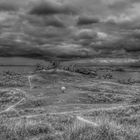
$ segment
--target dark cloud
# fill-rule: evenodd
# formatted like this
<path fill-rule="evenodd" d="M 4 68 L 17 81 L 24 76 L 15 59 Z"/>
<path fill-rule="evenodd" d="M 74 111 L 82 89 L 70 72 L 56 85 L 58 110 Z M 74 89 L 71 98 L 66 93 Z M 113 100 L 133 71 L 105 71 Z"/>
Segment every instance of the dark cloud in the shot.
<path fill-rule="evenodd" d="M 101 32 L 100 30 L 87 28 L 88 29 L 81 29 L 75 32 L 77 33 L 74 34 L 74 38 L 76 42 L 77 40 L 77 43 L 84 45 L 83 46 L 92 44 L 93 43 L 100 42 L 104 42 L 108 41 L 109 42 L 114 41 L 117 37 L 115 35 L 106 33 L 107 32 Z"/>
<path fill-rule="evenodd" d="M 125 37 L 122 41 L 124 45 L 125 50 L 128 52 L 139 52 L 140 50 L 140 31 L 138 30 L 132 30 L 128 32 Z"/>
<path fill-rule="evenodd" d="M 61 2 L 54 0 L 26 0 L 26 2 L 22 0 L 0 0 L 0 55 L 3 56 L 13 56 L 36 57 L 44 58 L 47 57 L 52 57 L 54 56 L 62 58 L 84 57 L 88 54 L 93 57 L 97 54 L 101 57 L 108 56 L 124 56 L 124 54 L 133 53 L 140 51 L 140 39 L 139 24 L 140 19 L 139 8 L 140 6 L 135 3 L 139 0 L 70 0 L 65 0 Z"/>
<path fill-rule="evenodd" d="M 122 17 L 124 16 L 120 17 L 112 16 L 110 17 L 109 17 L 103 21 L 105 23 L 111 26 L 114 26 L 115 28 L 115 26 L 120 28 L 127 29 L 131 28 L 135 26 L 132 19 L 128 17 Z"/>
<path fill-rule="evenodd" d="M 90 29 L 80 29 L 82 30 L 78 30 L 75 34 L 75 38 L 78 39 L 93 39 L 97 38 L 97 34 L 94 30 Z"/>
<path fill-rule="evenodd" d="M 53 44 L 53 40 L 57 39 L 61 39 L 63 41 L 69 39 L 69 35 L 70 33 L 67 29 L 63 28 L 57 28 L 53 26 L 44 27 L 32 26 L 32 30 L 30 27 L 27 27 L 23 30 L 25 30 L 26 34 L 28 34 L 32 37 L 34 37 L 42 40 L 42 39 L 46 40 L 46 41 L 51 39 L 52 40 L 51 44 L 52 42 Z"/>
<path fill-rule="evenodd" d="M 25 8 L 27 6 L 30 1 L 31 0 L 22 1 L 24 0 L 0 0 L 0 11 L 17 11 L 21 8 Z"/>
<path fill-rule="evenodd" d="M 135 38 L 131 36 L 132 37 L 128 36 L 126 36 L 121 39 L 114 41 L 112 41 L 98 42 L 92 43 L 91 42 L 90 47 L 97 51 L 108 52 L 109 52 L 113 55 L 111 56 L 114 56 L 118 57 L 119 55 L 121 56 L 125 56 L 126 58 L 128 53 L 132 54 L 133 53 L 132 57 L 133 56 L 134 56 L 135 51 L 136 53 L 140 51 L 140 40 Z M 115 51 L 116 55 L 114 53 Z"/>
<path fill-rule="evenodd" d="M 94 17 L 84 16 L 80 16 L 78 19 L 77 24 L 78 26 L 87 25 L 94 24 L 95 23 L 99 23 L 100 21 L 98 18 Z"/>
<path fill-rule="evenodd" d="M 139 52 L 140 50 L 140 40 L 136 40 L 132 39 L 130 40 L 126 40 L 124 46 L 125 50 L 128 52 Z"/>
<path fill-rule="evenodd" d="M 19 9 L 19 8 L 16 4 L 12 3 L 2 2 L 0 2 L 0 11 L 18 11 Z"/>
<path fill-rule="evenodd" d="M 79 45 L 66 43 L 61 44 L 57 45 L 50 44 L 46 44 L 39 46 L 35 44 L 30 44 L 23 42 L 16 42 L 11 40 L 11 41 L 4 39 L 6 40 L 2 39 L 4 40 L 0 40 L 0 55 L 4 57 L 10 57 L 14 56 L 27 57 L 31 58 L 48 59 L 54 58 L 63 59 L 68 59 L 77 58 L 82 57 L 80 58 L 90 57 L 92 56 L 94 52 L 92 50 L 86 49 Z"/>
<path fill-rule="evenodd" d="M 23 43 L 18 43 L 12 40 L 4 39 L 0 39 L 0 55 L 3 56 L 7 57 L 10 56 L 31 56 L 31 58 L 34 54 L 34 56 L 36 55 L 37 57 L 41 55 L 43 55 L 43 51 L 42 53 L 37 47 L 31 46 L 29 44 Z"/>
<path fill-rule="evenodd" d="M 46 15 L 61 14 L 75 14 L 77 12 L 75 8 L 71 6 L 58 3 L 59 2 L 54 2 L 46 0 L 41 0 L 43 1 L 33 3 L 33 7 L 29 12 L 30 14 L 41 15 Z"/>
<path fill-rule="evenodd" d="M 105 50 L 110 51 L 123 49 L 123 48 L 122 44 L 120 40 L 116 40 L 118 41 L 112 41 L 98 42 L 93 43 L 90 45 L 93 49 L 98 50 Z"/>
<path fill-rule="evenodd" d="M 98 37 L 97 33 L 93 30 L 91 29 L 81 29 L 75 32 L 73 37 L 76 43 L 81 45 L 85 47 L 88 46 L 93 42 L 95 42 L 95 41 Z"/>
<path fill-rule="evenodd" d="M 48 26 L 51 26 L 59 28 L 64 28 L 65 27 L 65 23 L 58 17 L 54 16 L 50 16 L 40 17 L 41 18 L 34 16 L 27 16 L 25 17 L 28 22 L 33 25 L 39 26 L 43 26 L 44 28 Z"/>
<path fill-rule="evenodd" d="M 135 40 L 140 40 L 140 30 L 138 29 L 134 30 L 131 30 L 131 32 L 128 32 L 127 37 Z"/>
<path fill-rule="evenodd" d="M 139 17 L 136 16 L 136 17 L 125 15 L 122 15 L 118 16 L 110 16 L 105 19 L 104 19 L 101 21 L 107 25 L 105 26 L 109 26 L 114 27 L 114 31 L 117 26 L 118 30 L 122 30 L 122 29 L 127 31 L 128 29 L 128 31 L 136 29 L 140 29 L 140 23 L 139 25 L 140 21 Z"/>
<path fill-rule="evenodd" d="M 114 10 L 118 11 L 122 10 L 120 11 L 125 10 L 128 8 L 131 8 L 132 6 L 131 0 L 126 0 L 128 1 L 124 0 L 121 0 L 123 1 L 115 1 L 114 3 L 108 4 L 108 7 L 114 11 Z"/>
<path fill-rule="evenodd" d="M 108 4 L 108 6 L 111 10 L 115 11 L 113 10 L 120 12 L 124 11 L 123 12 L 126 10 L 130 10 L 129 9 L 133 8 L 133 4 L 138 3 L 140 3 L 140 1 L 138 0 L 117 0 L 119 1 L 115 1 Z"/>
<path fill-rule="evenodd" d="M 52 20 L 52 17 L 49 21 L 48 19 L 46 20 L 45 21 L 45 25 L 50 26 L 52 26 L 60 28 L 64 28 L 65 26 L 63 22 L 59 19 L 57 18 L 53 18 Z"/>

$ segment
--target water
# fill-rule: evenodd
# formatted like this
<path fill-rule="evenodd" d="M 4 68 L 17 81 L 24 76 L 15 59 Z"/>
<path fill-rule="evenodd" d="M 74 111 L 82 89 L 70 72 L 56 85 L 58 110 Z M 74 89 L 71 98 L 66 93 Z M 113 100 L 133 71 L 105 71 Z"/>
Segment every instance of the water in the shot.
<path fill-rule="evenodd" d="M 20 73 L 25 73 L 32 72 L 34 69 L 34 67 L 30 66 L 0 66 L 0 73 L 5 72 L 3 71 L 8 71 Z"/>
<path fill-rule="evenodd" d="M 28 58 L 16 57 L 0 57 L 0 73 L 4 71 L 9 71 L 23 73 L 31 72 L 33 71 L 35 67 L 34 66 L 39 63 L 40 64 L 47 65 L 47 62 L 42 60 Z"/>
<path fill-rule="evenodd" d="M 29 58 L 17 57 L 0 57 L 0 65 L 32 65 L 30 66 L 37 64 L 37 63 L 46 64 L 47 62 L 43 60 Z"/>

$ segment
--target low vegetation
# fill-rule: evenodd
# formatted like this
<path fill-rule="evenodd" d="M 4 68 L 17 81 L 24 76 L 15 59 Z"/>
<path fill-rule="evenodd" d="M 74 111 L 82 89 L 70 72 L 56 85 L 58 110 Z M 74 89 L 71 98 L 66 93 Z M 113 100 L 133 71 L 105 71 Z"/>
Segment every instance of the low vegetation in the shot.
<path fill-rule="evenodd" d="M 140 86 L 133 86 L 137 82 L 130 79 L 127 81 L 115 81 L 113 73 L 110 68 L 95 68 L 81 67 L 74 65 L 63 67 L 59 63 L 51 62 L 51 66 L 47 67 L 41 64 L 37 64 L 34 72 L 30 73 L 22 74 L 9 71 L 4 71 L 0 76 L 0 140 L 140 140 L 140 90 Z M 77 119 L 77 115 L 90 122 L 88 123 Z M 28 79 L 30 75 L 32 88 L 29 87 L 29 83 Z M 118 68 L 116 71 L 124 72 L 123 68 Z M 61 87 L 66 87 L 65 92 L 62 92 Z M 55 71 L 50 72 L 51 67 Z"/>
<path fill-rule="evenodd" d="M 26 86 L 27 80 L 27 78 L 21 74 L 16 72 L 8 71 L 4 71 L 4 72 L 0 74 L 0 87 L 21 87 Z"/>
<path fill-rule="evenodd" d="M 13 105 L 25 97 L 25 95 L 21 92 L 18 90 L 16 90 L 12 89 L 14 90 L 10 89 L 2 89 L 4 90 L 0 90 L 0 111 L 1 111 L 7 108 L 12 105 Z"/>
<path fill-rule="evenodd" d="M 78 120 L 77 121 L 75 117 L 71 118 L 68 116 L 52 116 L 48 115 L 50 116 L 39 117 L 41 118 L 34 117 L 28 118 L 24 117 L 20 118 L 0 118 L 0 137 L 4 140 L 35 140 L 33 139 L 40 140 L 139 140 L 140 138 L 140 131 L 139 126 L 135 126 L 123 123 L 123 124 L 120 123 L 116 121 L 112 120 L 106 116 L 99 117 L 95 117 L 92 121 L 93 121 L 98 124 L 96 125 L 98 126 L 90 125 Z"/>
<path fill-rule="evenodd" d="M 79 124 L 75 126 L 75 123 L 74 126 L 70 128 L 66 134 L 65 140 L 139 140 L 140 138 L 140 132 L 139 128 L 133 127 L 131 126 L 129 127 L 125 125 L 121 125 L 117 123 L 114 121 L 109 120 L 107 118 L 103 119 L 99 119 L 95 121 L 98 123 L 98 126 L 89 125 L 80 123 Z"/>

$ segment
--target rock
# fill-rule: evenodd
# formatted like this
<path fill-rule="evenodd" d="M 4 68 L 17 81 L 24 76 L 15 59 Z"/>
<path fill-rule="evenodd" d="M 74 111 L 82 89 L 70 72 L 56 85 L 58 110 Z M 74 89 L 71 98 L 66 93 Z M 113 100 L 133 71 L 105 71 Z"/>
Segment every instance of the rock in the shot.
<path fill-rule="evenodd" d="M 62 92 L 64 93 L 66 89 L 66 87 L 62 86 L 61 89 Z"/>

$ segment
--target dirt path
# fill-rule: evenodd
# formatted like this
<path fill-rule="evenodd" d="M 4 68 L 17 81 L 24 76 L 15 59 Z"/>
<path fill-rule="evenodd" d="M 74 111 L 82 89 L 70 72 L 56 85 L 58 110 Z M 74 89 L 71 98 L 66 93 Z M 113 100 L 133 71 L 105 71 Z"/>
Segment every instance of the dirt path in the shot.
<path fill-rule="evenodd" d="M 15 104 L 9 107 L 3 111 L 0 112 L 0 114 L 5 113 L 3 112 L 7 112 L 13 109 L 16 110 L 14 108 L 18 105 L 23 101 L 26 99 L 24 98 L 22 99 Z"/>
<path fill-rule="evenodd" d="M 93 125 L 94 126 L 98 126 L 98 124 L 88 120 L 83 118 L 84 117 L 78 116 L 76 116 L 77 120 L 78 120 L 86 124 Z"/>

